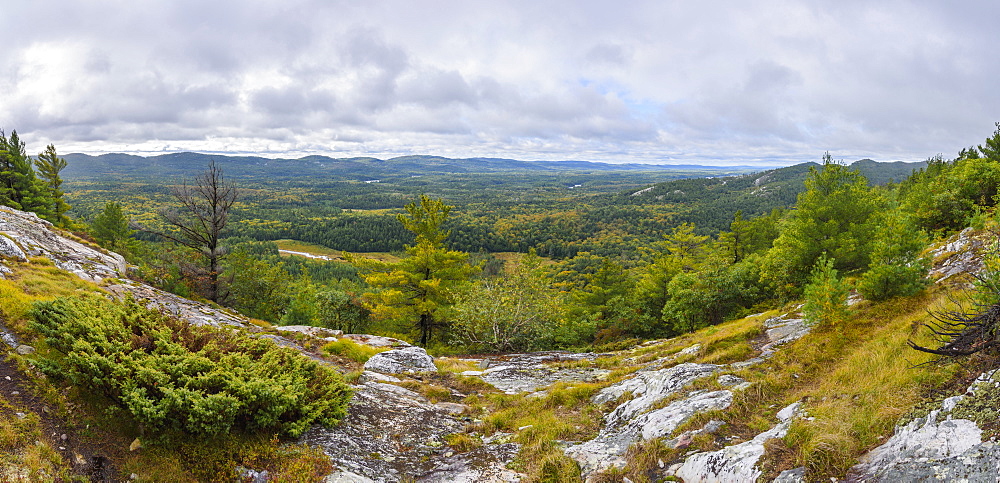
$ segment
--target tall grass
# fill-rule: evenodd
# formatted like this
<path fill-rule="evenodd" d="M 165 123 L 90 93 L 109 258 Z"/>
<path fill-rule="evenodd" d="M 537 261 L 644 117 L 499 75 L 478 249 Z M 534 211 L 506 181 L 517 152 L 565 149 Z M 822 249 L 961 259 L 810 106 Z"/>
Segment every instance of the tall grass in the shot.
<path fill-rule="evenodd" d="M 350 339 L 342 338 L 323 345 L 322 350 L 325 354 L 339 356 L 343 358 L 363 364 L 369 359 L 376 354 L 391 349 L 387 347 L 379 347 L 379 348 L 357 343 Z"/>
<path fill-rule="evenodd" d="M 824 336 L 828 342 L 810 347 L 800 344 L 788 357 L 799 356 L 801 369 L 811 375 L 807 384 L 800 384 L 788 392 L 785 401 L 804 399 L 811 420 L 797 419 L 785 440 L 797 453 L 797 464 L 806 466 L 810 478 L 840 477 L 855 463 L 859 455 L 879 444 L 904 414 L 916 405 L 931 388 L 942 386 L 959 372 L 958 365 L 921 365 L 931 360 L 933 356 L 911 350 L 905 342 L 909 337 L 921 342 L 929 342 L 927 334 L 914 330 L 927 320 L 926 306 L 947 303 L 947 296 L 939 294 L 902 298 L 862 308 L 843 326 L 839 337 L 834 333 L 816 333 L 811 341 Z"/>
<path fill-rule="evenodd" d="M 528 481 L 543 481 L 564 482 L 579 481 L 579 469 L 575 461 L 566 456 L 558 440 L 581 441 L 594 437 L 599 429 L 603 415 L 600 410 L 589 402 L 590 397 L 600 388 L 600 384 L 586 383 L 575 384 L 557 383 L 550 388 L 544 397 L 498 394 L 486 395 L 485 405 L 491 409 L 491 414 L 485 417 L 481 429 L 486 435 L 499 431 L 514 433 L 513 440 L 523 446 L 515 463 L 518 469 L 528 474 Z"/>

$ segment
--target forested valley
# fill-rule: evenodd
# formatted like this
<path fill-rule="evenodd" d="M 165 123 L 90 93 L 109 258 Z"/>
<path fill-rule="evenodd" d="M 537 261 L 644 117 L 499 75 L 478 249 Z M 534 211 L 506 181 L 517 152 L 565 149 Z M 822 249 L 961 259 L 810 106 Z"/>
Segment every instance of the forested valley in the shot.
<path fill-rule="evenodd" d="M 396 179 L 367 180 L 285 176 L 272 179 L 211 158 L 203 172 L 181 162 L 174 177 L 141 176 L 137 169 L 116 177 L 105 169 L 66 181 L 57 199 L 72 207 L 61 222 L 126 256 L 134 266 L 133 276 L 184 296 L 203 298 L 271 323 L 315 326 L 388 335 L 417 342 L 441 353 L 620 347 L 641 339 L 673 336 L 774 307 L 809 294 L 809 285 L 844 279 L 867 298 L 880 300 L 921 290 L 926 262 L 920 255 L 927 241 L 970 224 L 989 224 L 1000 170 L 1000 158 L 992 148 L 1000 139 L 998 131 L 983 146 L 966 149 L 952 160 L 937 156 L 921 164 L 858 162 L 849 165 L 825 153 L 816 163 L 726 176 L 706 176 L 706 172 L 598 171 L 543 172 L 523 170 L 446 173 L 442 167 L 421 175 L 414 166 Z M 206 205 L 206 188 L 231 190 L 232 199 L 223 207 Z M 278 247 L 325 251 L 332 261 L 286 255 Z M 205 235 L 205 212 L 223 208 L 225 217 Z M 38 213 L 58 222 L 51 201 Z M 693 176 L 663 182 L 662 177 Z"/>

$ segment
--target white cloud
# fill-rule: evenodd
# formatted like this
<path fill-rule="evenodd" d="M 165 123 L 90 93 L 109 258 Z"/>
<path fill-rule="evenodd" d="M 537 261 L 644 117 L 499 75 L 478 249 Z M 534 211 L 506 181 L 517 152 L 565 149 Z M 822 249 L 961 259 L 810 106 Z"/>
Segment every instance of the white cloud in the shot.
<path fill-rule="evenodd" d="M 338 156 L 420 154 L 644 162 L 789 163 L 816 159 L 828 149 L 837 157 L 917 160 L 941 152 L 947 156 L 988 136 L 1000 111 L 1000 95 L 992 84 L 1000 70 L 992 51 L 1000 39 L 992 21 L 1000 8 L 992 3 L 781 1 L 777 2 L 587 1 L 424 2 L 234 1 L 123 1 L 15 0 L 0 21 L 8 43 L 0 54 L 0 128 L 18 130 L 34 151 L 53 141 L 62 152 L 149 151 L 175 149 L 297 155 L 313 153 Z"/>

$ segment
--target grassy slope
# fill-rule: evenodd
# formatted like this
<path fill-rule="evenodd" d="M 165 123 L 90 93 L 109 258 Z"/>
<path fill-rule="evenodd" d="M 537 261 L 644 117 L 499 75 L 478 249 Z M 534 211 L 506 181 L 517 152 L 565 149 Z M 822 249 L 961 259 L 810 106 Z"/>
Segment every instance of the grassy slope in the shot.
<path fill-rule="evenodd" d="M 666 447 L 658 440 L 633 447 L 628 468 L 598 478 L 618 482 L 622 476 L 643 482 L 662 462 L 676 462 L 693 449 L 713 450 L 749 439 L 774 425 L 776 410 L 801 399 L 812 420 L 797 420 L 786 438 L 771 443 L 762 465 L 773 478 L 780 470 L 806 465 L 811 479 L 842 477 L 860 455 L 881 443 L 905 415 L 934 392 L 967 374 L 958 364 L 924 365 L 931 357 L 907 348 L 906 339 L 931 344 L 919 327 L 928 317 L 927 308 L 947 306 L 951 289 L 938 287 L 927 293 L 877 304 L 863 302 L 854 308 L 851 318 L 840 327 L 818 327 L 801 339 L 786 346 L 767 362 L 732 373 L 751 381 L 751 388 L 738 394 L 729 410 L 700 414 L 675 432 L 699 428 L 711 419 L 721 419 L 727 423 L 715 437 L 697 436 L 692 447 L 679 450 Z M 473 399 L 490 412 L 480 430 L 513 432 L 512 439 L 525 445 L 517 464 L 534 480 L 569 481 L 580 478 L 574 462 L 563 455 L 557 440 L 585 440 L 596 436 L 603 410 L 590 405 L 587 399 L 601 387 L 623 378 L 644 364 L 698 343 L 703 347 L 696 355 L 679 357 L 669 364 L 692 362 L 724 364 L 754 357 L 756 341 L 763 332 L 763 320 L 785 312 L 773 312 L 733 321 L 594 362 L 616 371 L 602 384 L 560 384 L 544 398 L 498 395 Z M 721 389 L 713 377 L 694 382 L 695 389 Z"/>

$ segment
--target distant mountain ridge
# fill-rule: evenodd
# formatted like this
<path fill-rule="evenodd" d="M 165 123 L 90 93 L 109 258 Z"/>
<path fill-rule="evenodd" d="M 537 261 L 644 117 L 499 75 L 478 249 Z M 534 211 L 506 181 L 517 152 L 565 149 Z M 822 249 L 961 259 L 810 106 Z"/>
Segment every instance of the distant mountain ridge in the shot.
<path fill-rule="evenodd" d="M 294 159 L 218 155 L 186 152 L 166 154 L 148 157 L 117 153 L 94 156 L 76 153 L 64 156 L 68 163 L 63 175 L 69 178 L 89 178 L 103 176 L 169 177 L 193 175 L 202 172 L 212 160 L 231 177 L 279 176 L 338 176 L 360 180 L 431 174 L 456 174 L 522 172 L 624 171 L 696 170 L 721 175 L 744 173 L 763 169 L 751 166 L 654 165 L 633 163 L 617 164 L 583 161 L 527 161 L 499 158 L 464 158 L 458 159 L 425 155 L 402 156 L 384 160 L 370 157 L 335 158 L 315 155 Z"/>
<path fill-rule="evenodd" d="M 744 217 L 749 218 L 766 214 L 776 208 L 788 208 L 794 205 L 799 194 L 805 190 L 805 182 L 813 168 L 820 168 L 821 164 L 810 162 L 786 167 L 759 171 L 752 173 L 720 177 L 694 177 L 657 183 L 642 189 L 605 196 L 608 203 L 617 205 L 672 204 L 679 206 L 678 220 L 695 223 L 703 234 L 711 234 L 728 229 L 731 214 L 737 209 L 742 211 Z M 913 172 L 925 168 L 926 162 L 909 163 L 901 162 L 880 163 L 864 158 L 849 165 L 867 179 L 870 186 L 882 185 L 907 179 Z M 727 213 L 726 217 L 714 216 L 719 213 Z"/>

